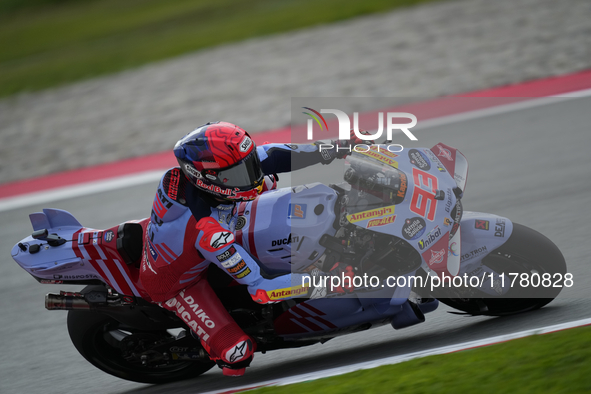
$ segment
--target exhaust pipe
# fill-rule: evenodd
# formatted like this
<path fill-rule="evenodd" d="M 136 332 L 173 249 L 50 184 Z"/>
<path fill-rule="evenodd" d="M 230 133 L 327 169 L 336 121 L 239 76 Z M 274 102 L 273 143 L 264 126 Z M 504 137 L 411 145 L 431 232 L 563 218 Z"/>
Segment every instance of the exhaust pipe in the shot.
<path fill-rule="evenodd" d="M 54 294 L 50 293 L 46 294 L 45 299 L 45 308 L 48 310 L 87 310 L 91 307 L 82 294 L 73 292 L 68 292 L 60 291 L 60 294 Z"/>

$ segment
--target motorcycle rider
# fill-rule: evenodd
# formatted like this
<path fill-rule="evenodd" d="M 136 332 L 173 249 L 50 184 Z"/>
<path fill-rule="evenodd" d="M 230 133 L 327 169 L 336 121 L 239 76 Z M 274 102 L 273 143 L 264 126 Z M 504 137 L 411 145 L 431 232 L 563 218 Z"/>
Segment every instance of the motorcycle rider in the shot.
<path fill-rule="evenodd" d="M 211 358 L 223 369 L 224 376 L 241 376 L 251 361 L 256 345 L 254 340 L 244 332 L 227 312 L 207 280 L 208 266 L 213 263 L 239 284 L 246 285 L 253 300 L 259 303 L 269 303 L 297 297 L 318 297 L 326 294 L 326 289 L 313 289 L 302 287 L 301 274 L 268 275 L 253 256 L 235 241 L 236 215 L 244 205 L 239 203 L 253 200 L 262 192 L 276 187 L 277 173 L 287 172 L 319 163 L 328 164 L 338 157 L 343 158 L 350 151 L 337 149 L 350 141 L 333 141 L 334 149 L 319 151 L 317 144 L 267 144 L 257 147 L 247 132 L 235 125 L 225 122 L 209 122 L 188 134 L 176 143 L 174 150 L 179 166 L 168 170 L 161 179 L 154 200 L 151 218 L 145 233 L 145 246 L 140 272 L 141 283 L 153 301 L 178 315 L 198 337 Z M 362 140 L 352 137 L 353 143 L 362 143 Z"/>

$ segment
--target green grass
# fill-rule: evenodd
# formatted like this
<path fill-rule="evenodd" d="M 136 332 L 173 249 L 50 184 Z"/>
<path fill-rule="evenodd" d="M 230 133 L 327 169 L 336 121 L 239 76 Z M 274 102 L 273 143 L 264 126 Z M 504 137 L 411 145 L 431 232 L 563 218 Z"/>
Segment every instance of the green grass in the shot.
<path fill-rule="evenodd" d="M 73 81 L 118 71 L 219 44 L 341 20 L 364 14 L 375 13 L 434 0 L 178 0 L 0 0 L 0 96 L 6 96 L 17 92 L 47 88 Z"/>
<path fill-rule="evenodd" d="M 529 337 L 496 345 L 444 355 L 432 356 L 397 364 L 314 381 L 286 386 L 264 388 L 248 392 L 255 394 L 271 393 L 276 394 L 320 394 L 371 393 L 424 394 L 507 393 L 569 393 L 591 393 L 591 327 L 583 327 L 556 333 Z"/>

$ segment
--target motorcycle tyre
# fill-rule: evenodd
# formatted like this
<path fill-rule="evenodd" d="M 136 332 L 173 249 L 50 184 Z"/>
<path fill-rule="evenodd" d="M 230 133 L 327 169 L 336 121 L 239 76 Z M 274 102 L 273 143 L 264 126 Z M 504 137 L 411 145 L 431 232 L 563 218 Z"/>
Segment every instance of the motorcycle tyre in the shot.
<path fill-rule="evenodd" d="M 514 223 L 513 231 L 506 243 L 492 252 L 483 259 L 483 265 L 493 268 L 497 272 L 513 272 L 511 266 L 522 268 L 523 272 L 532 272 L 524 267 L 532 268 L 541 275 L 545 273 L 562 274 L 563 279 L 566 272 L 566 264 L 563 256 L 557 246 L 545 236 L 534 230 L 520 224 Z M 442 302 L 451 307 L 473 315 L 503 316 L 527 312 L 538 309 L 548 304 L 559 294 L 562 288 L 544 288 L 543 298 L 511 298 L 511 294 L 518 290 L 511 288 L 507 294 L 501 298 L 437 298 Z M 537 289 L 530 290 L 535 294 Z"/>
<path fill-rule="evenodd" d="M 141 383 L 156 384 L 166 383 L 193 378 L 206 372 L 214 366 L 215 362 L 201 362 L 189 361 L 175 363 L 173 368 L 159 368 L 149 367 L 127 361 L 120 355 L 120 350 L 110 345 L 105 339 L 105 331 L 116 328 L 119 324 L 115 319 L 96 311 L 90 311 L 70 310 L 68 314 L 67 325 L 70 337 L 75 347 L 86 360 L 96 367 L 109 374 L 123 379 Z M 127 326 L 124 330 L 130 330 Z"/>

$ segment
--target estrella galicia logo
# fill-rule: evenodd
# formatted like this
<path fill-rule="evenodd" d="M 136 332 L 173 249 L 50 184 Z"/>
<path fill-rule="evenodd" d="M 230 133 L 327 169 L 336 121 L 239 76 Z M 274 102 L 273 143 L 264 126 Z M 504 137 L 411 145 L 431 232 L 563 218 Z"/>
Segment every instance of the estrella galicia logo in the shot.
<path fill-rule="evenodd" d="M 414 217 L 412 218 L 406 219 L 404 224 L 402 228 L 402 234 L 405 239 L 410 240 L 415 240 L 421 237 L 424 233 L 426 229 L 426 223 L 422 218 L 418 217 Z"/>
<path fill-rule="evenodd" d="M 288 213 L 288 218 L 291 219 L 305 219 L 306 216 L 307 204 L 289 204 Z"/>
<path fill-rule="evenodd" d="M 431 167 L 430 161 L 424 153 L 416 149 L 410 149 L 408 153 L 409 158 L 411 163 L 421 170 L 429 170 Z"/>

